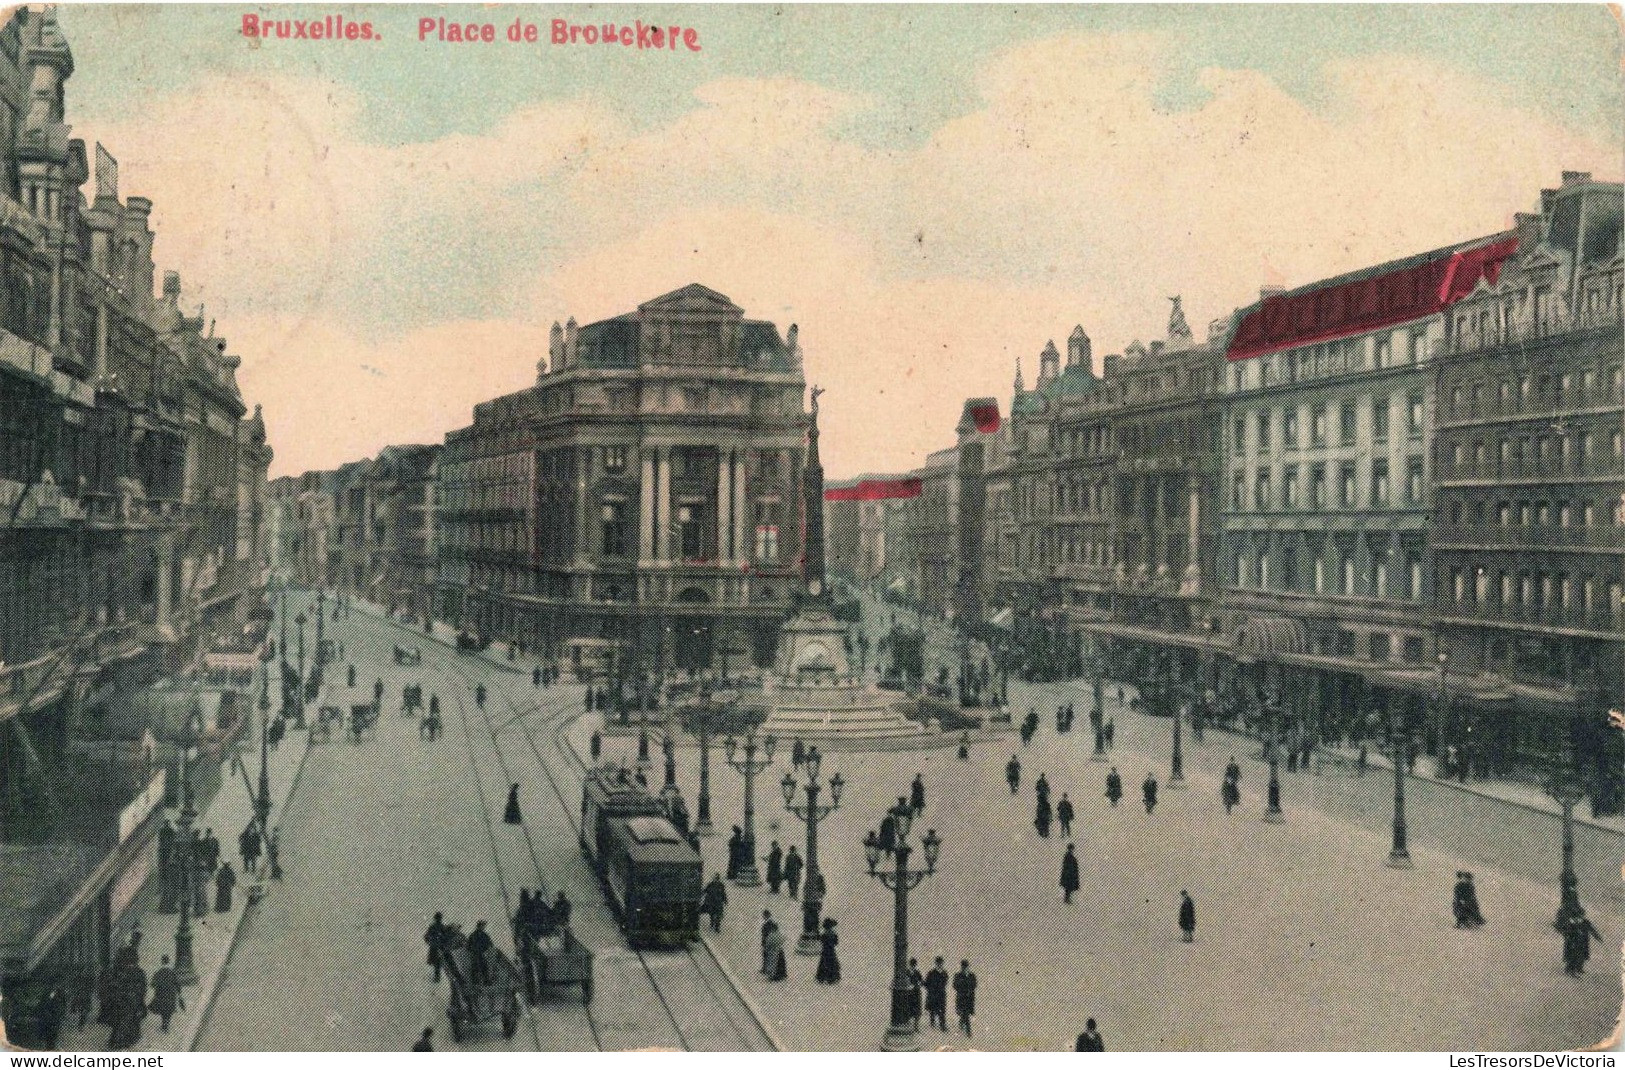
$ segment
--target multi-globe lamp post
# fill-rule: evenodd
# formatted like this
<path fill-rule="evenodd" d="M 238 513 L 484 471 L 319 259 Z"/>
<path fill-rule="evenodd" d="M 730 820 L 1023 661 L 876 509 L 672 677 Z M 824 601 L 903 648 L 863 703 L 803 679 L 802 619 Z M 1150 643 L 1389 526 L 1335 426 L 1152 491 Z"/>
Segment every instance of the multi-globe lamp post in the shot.
<path fill-rule="evenodd" d="M 887 850 L 874 830 L 869 831 L 863 840 L 869 873 L 894 893 L 893 971 L 890 1020 L 882 1044 L 884 1051 L 909 1051 L 918 1049 L 918 1036 L 912 1009 L 912 993 L 908 965 L 908 893 L 928 875 L 934 874 L 942 842 L 933 829 L 928 830 L 921 843 L 926 869 L 910 871 L 908 863 L 913 850 L 907 842 L 914 812 L 905 804 L 898 804 L 888 812 L 893 821 L 895 845 Z M 895 867 L 890 872 L 879 868 L 884 855 L 890 855 Z"/>
<path fill-rule="evenodd" d="M 756 863 L 754 827 L 754 789 L 755 777 L 771 764 L 776 747 L 776 738 L 770 734 L 761 741 L 762 757 L 757 758 L 758 742 L 753 728 L 746 733 L 742 755 L 736 756 L 739 746 L 732 734 L 727 737 L 724 744 L 727 763 L 744 777 L 743 819 L 742 834 L 742 863 L 735 878 L 737 884 L 747 887 L 759 885 L 762 881 Z"/>
<path fill-rule="evenodd" d="M 803 887 L 803 929 L 797 948 L 800 954 L 818 954 L 821 949 L 820 933 L 823 884 L 819 878 L 817 825 L 838 807 L 846 783 L 839 771 L 829 779 L 830 803 L 824 806 L 817 801 L 822 788 L 819 779 L 821 757 L 815 745 L 804 758 L 803 767 L 807 780 L 799 786 L 792 773 L 786 773 L 780 782 L 787 810 L 806 824 L 805 855 L 806 872 Z M 805 792 L 805 802 L 798 804 L 795 800 L 798 786 Z"/>

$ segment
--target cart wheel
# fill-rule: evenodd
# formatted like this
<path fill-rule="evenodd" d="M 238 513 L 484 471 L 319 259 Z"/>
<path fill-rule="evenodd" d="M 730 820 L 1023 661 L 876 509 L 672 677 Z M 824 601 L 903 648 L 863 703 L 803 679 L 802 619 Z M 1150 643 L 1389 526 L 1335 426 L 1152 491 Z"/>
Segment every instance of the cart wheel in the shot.
<path fill-rule="evenodd" d="M 516 1031 L 518 1020 L 518 1014 L 516 1010 L 511 1009 L 503 1013 L 502 1020 L 502 1031 L 504 1038 L 512 1038 Z"/>
<path fill-rule="evenodd" d="M 456 1014 L 448 1010 L 448 1017 L 452 1034 L 455 1041 L 461 1041 L 463 1033 L 461 1020 Z"/>
<path fill-rule="evenodd" d="M 593 983 L 590 977 L 582 981 L 583 1003 L 587 1004 L 591 1002 L 593 987 Z"/>

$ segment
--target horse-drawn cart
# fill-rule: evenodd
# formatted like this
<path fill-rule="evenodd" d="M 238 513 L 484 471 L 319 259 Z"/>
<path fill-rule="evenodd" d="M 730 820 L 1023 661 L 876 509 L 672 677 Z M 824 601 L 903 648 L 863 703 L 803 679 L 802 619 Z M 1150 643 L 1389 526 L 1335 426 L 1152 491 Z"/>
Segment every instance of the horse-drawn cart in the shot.
<path fill-rule="evenodd" d="M 593 986 L 593 951 L 576 939 L 568 927 L 560 927 L 554 934 L 540 937 L 534 941 L 533 961 L 538 997 L 541 990 L 550 987 L 581 985 L 583 1003 L 591 1002 Z"/>
<path fill-rule="evenodd" d="M 399 645 L 394 645 L 394 662 L 398 665 L 419 665 L 421 661 L 421 649 L 415 648 L 409 650 Z"/>
<path fill-rule="evenodd" d="M 511 1038 L 516 1030 L 521 1011 L 520 998 L 522 979 L 516 967 L 499 949 L 492 947 L 485 955 L 483 968 L 477 977 L 465 940 L 443 951 L 450 992 L 447 1013 L 454 1039 L 461 1040 L 468 1025 L 500 1019 L 503 1036 Z"/>
<path fill-rule="evenodd" d="M 366 735 L 376 735 L 376 725 L 378 706 L 372 702 L 361 704 L 352 704 L 349 723 L 349 734 L 352 742 L 359 744 Z"/>
<path fill-rule="evenodd" d="M 323 706 L 319 708 L 317 720 L 310 728 L 310 739 L 312 743 L 329 743 L 334 725 L 342 725 L 344 717 L 342 708 L 334 706 Z"/>

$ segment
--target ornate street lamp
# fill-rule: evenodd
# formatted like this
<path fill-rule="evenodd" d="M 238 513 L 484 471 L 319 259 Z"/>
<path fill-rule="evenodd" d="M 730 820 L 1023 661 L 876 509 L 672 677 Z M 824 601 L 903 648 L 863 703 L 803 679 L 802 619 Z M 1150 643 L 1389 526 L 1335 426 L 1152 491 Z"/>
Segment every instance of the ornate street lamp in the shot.
<path fill-rule="evenodd" d="M 1412 868 L 1413 864 L 1408 850 L 1405 802 L 1405 783 L 1408 773 L 1408 750 L 1410 743 L 1410 725 L 1408 719 L 1390 703 L 1388 714 L 1391 751 L 1394 775 L 1392 842 L 1387 864 L 1394 868 Z"/>
<path fill-rule="evenodd" d="M 1278 739 L 1281 714 L 1280 697 L 1272 690 L 1264 697 L 1264 711 L 1268 724 L 1270 774 L 1267 794 L 1268 804 L 1263 816 L 1264 821 L 1274 823 L 1284 822 L 1284 816 L 1280 804 L 1280 795 Z"/>
<path fill-rule="evenodd" d="M 1187 787 L 1183 773 L 1181 728 L 1184 704 L 1179 692 L 1183 689 L 1164 671 L 1163 678 L 1163 692 L 1170 711 L 1172 722 L 1172 743 L 1170 776 L 1167 785 L 1168 789 L 1182 789 Z"/>
<path fill-rule="evenodd" d="M 1574 733 L 1571 725 L 1568 737 L 1560 751 L 1548 759 L 1543 788 L 1560 805 L 1562 812 L 1562 866 L 1560 874 L 1560 904 L 1556 917 L 1559 926 L 1583 911 L 1578 898 L 1577 877 L 1574 868 L 1574 808 L 1587 794 L 1574 749 Z"/>
<path fill-rule="evenodd" d="M 302 708 L 304 701 L 305 655 L 304 627 L 307 621 L 305 614 L 301 611 L 294 620 L 297 627 L 297 666 L 299 690 L 298 699 L 298 706 Z"/>
<path fill-rule="evenodd" d="M 279 608 L 278 612 L 280 632 L 280 640 L 278 646 L 280 662 L 283 666 L 287 666 L 287 658 L 288 636 L 287 629 L 288 619 L 286 611 L 287 593 L 287 588 L 285 584 L 279 593 Z"/>
<path fill-rule="evenodd" d="M 821 950 L 820 934 L 822 897 L 819 875 L 817 825 L 839 806 L 846 781 L 838 771 L 829 781 L 831 800 L 830 805 L 820 805 L 817 800 L 821 789 L 818 777 L 821 759 L 816 745 L 805 756 L 803 767 L 808 779 L 802 787 L 806 795 L 805 804 L 795 803 L 797 783 L 792 773 L 786 773 L 780 783 L 787 810 L 806 823 L 806 871 L 803 886 L 803 931 L 796 950 L 803 955 L 819 954 Z"/>
<path fill-rule="evenodd" d="M 714 834 L 710 811 L 710 775 L 709 762 L 710 724 L 712 709 L 709 697 L 702 705 L 694 708 L 692 714 L 694 727 L 698 736 L 700 751 L 700 782 L 697 803 L 697 814 L 694 829 L 697 835 L 708 836 Z"/>
<path fill-rule="evenodd" d="M 255 812 L 261 838 L 268 847 L 270 834 L 269 819 L 271 808 L 270 790 L 268 770 L 268 737 L 269 715 L 268 674 L 270 658 L 268 653 L 262 662 L 262 692 L 259 705 L 262 723 L 260 765 L 257 795 L 255 801 Z M 267 850 L 268 862 L 271 866 L 271 879 L 281 879 L 280 866 L 276 859 L 271 857 Z"/>
<path fill-rule="evenodd" d="M 735 879 L 740 886 L 751 887 L 762 883 L 756 864 L 754 828 L 754 782 L 756 775 L 771 764 L 776 747 L 776 738 L 769 734 L 762 742 L 763 758 L 756 758 L 757 744 L 754 727 L 746 733 L 742 760 L 736 760 L 737 745 L 732 735 L 728 736 L 724 744 L 727 763 L 744 776 L 743 829 L 743 863 Z"/>
<path fill-rule="evenodd" d="M 942 842 L 933 830 L 928 830 L 921 844 L 927 869 L 910 871 L 908 861 L 912 851 L 906 840 L 911 824 L 912 810 L 903 804 L 888 811 L 894 822 L 895 846 L 889 851 L 883 851 L 875 830 L 869 830 L 863 841 L 869 874 L 895 893 L 893 964 L 890 1023 L 882 1043 L 883 1050 L 892 1051 L 917 1051 L 918 1039 L 912 1011 L 912 991 L 908 971 L 908 893 L 928 875 L 933 874 Z M 879 869 L 883 854 L 890 854 L 895 864 L 892 873 Z"/>
<path fill-rule="evenodd" d="M 178 904 L 179 916 L 174 942 L 174 968 L 177 980 L 182 985 L 196 985 L 198 980 L 193 958 L 193 939 L 190 922 L 194 899 L 193 882 L 197 879 L 196 864 L 192 854 L 192 826 L 198 815 L 194 805 L 190 771 L 191 758 L 203 731 L 202 713 L 195 704 L 188 714 L 181 758 L 181 810 L 178 820 L 175 859 L 180 875 Z"/>
<path fill-rule="evenodd" d="M 316 634 L 316 649 L 313 674 L 319 681 L 324 663 L 323 632 L 324 622 L 325 590 L 317 589 Z"/>

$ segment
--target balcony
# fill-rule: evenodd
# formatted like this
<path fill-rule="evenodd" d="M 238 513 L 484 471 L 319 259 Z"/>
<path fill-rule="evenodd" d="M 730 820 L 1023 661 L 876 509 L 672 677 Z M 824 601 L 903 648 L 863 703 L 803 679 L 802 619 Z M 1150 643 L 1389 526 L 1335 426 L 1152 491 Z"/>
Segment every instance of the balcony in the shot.
<path fill-rule="evenodd" d="M 1589 330 L 1610 327 L 1618 331 L 1621 324 L 1621 308 L 1617 307 L 1600 310 L 1582 310 L 1576 314 L 1547 316 L 1538 320 L 1528 319 L 1500 325 L 1493 325 L 1483 330 L 1470 330 L 1459 332 L 1450 339 L 1450 352 L 1455 355 L 1492 350 L 1511 345 L 1538 341 Z"/>
<path fill-rule="evenodd" d="M 1532 629 L 1561 629 L 1594 633 L 1604 638 L 1618 638 L 1621 631 L 1625 629 L 1625 610 L 1589 609 L 1570 607 L 1508 605 L 1489 603 L 1443 603 L 1438 608 L 1437 615 L 1440 622 L 1475 623 Z"/>
<path fill-rule="evenodd" d="M 1561 527 L 1543 526 L 1442 525 L 1434 529 L 1434 544 L 1440 548 L 1465 547 L 1480 549 L 1506 548 L 1543 550 L 1560 549 L 1589 550 L 1625 550 L 1625 526 L 1609 525 Z"/>

